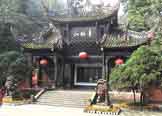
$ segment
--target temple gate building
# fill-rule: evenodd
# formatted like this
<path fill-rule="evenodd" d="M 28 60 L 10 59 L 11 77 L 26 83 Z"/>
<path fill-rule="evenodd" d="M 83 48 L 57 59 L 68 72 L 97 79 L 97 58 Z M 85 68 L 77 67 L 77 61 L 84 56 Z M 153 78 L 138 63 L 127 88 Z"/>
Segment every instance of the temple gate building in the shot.
<path fill-rule="evenodd" d="M 117 19 L 118 8 L 111 8 L 103 7 L 103 12 L 92 14 L 69 15 L 59 16 L 49 16 L 50 23 L 48 28 L 32 38 L 30 38 L 26 41 L 22 41 L 21 44 L 27 57 L 29 61 L 29 65 L 33 65 L 33 74 L 37 74 L 38 86 L 44 87 L 45 86 L 52 86 L 69 88 L 82 87 L 91 87 L 96 86 L 97 80 L 102 78 L 104 79 L 108 76 L 112 69 L 115 65 L 115 60 L 121 58 L 124 62 L 130 56 L 133 51 L 137 49 L 141 45 L 146 44 L 148 41 L 146 32 L 139 33 L 137 32 L 127 31 L 125 32 L 118 29 L 118 17 Z M 31 78 L 32 81 L 32 75 Z"/>

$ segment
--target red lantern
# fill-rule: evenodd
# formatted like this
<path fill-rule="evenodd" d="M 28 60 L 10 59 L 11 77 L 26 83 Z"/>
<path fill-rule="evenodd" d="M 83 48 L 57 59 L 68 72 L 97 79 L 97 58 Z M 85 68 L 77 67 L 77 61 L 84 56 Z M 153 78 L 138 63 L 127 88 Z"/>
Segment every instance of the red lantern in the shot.
<path fill-rule="evenodd" d="M 80 52 L 79 54 L 79 58 L 82 59 L 87 59 L 89 57 L 87 53 L 85 52 Z"/>
<path fill-rule="evenodd" d="M 124 63 L 123 59 L 118 58 L 115 62 L 116 65 L 120 65 Z"/>
<path fill-rule="evenodd" d="M 153 39 L 155 35 L 155 33 L 153 32 L 148 32 L 147 36 L 149 40 L 150 39 Z"/>
<path fill-rule="evenodd" d="M 32 79 L 32 85 L 37 85 L 38 83 L 38 78 L 37 74 L 33 74 Z"/>
<path fill-rule="evenodd" d="M 40 60 L 40 64 L 43 65 L 47 65 L 48 63 L 49 62 L 45 59 L 41 59 L 43 60 Z"/>

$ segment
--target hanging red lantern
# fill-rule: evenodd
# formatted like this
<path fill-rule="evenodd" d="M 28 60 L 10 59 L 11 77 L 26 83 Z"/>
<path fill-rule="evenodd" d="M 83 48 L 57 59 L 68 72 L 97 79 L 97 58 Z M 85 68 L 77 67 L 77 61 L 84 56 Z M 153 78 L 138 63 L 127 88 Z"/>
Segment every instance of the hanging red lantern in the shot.
<path fill-rule="evenodd" d="M 37 85 L 38 83 L 38 78 L 37 74 L 33 74 L 32 77 L 32 85 Z"/>
<path fill-rule="evenodd" d="M 155 33 L 153 32 L 148 32 L 147 37 L 149 39 L 153 39 L 155 37 Z"/>
<path fill-rule="evenodd" d="M 86 59 L 90 56 L 85 52 L 80 52 L 79 54 L 79 58 L 82 59 Z"/>
<path fill-rule="evenodd" d="M 123 59 L 122 59 L 119 58 L 115 60 L 115 64 L 118 65 L 120 65 L 124 63 Z"/>
<path fill-rule="evenodd" d="M 40 64 L 43 65 L 47 65 L 48 63 L 47 59 L 42 59 L 41 61 L 40 59 Z"/>

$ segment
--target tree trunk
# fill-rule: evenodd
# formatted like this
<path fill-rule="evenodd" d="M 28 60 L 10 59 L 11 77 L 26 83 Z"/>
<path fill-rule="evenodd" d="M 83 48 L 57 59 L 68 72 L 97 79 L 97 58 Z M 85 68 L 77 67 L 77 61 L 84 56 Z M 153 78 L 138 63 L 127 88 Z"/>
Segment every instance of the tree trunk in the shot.
<path fill-rule="evenodd" d="M 144 97 L 143 92 L 144 91 L 141 91 L 140 100 L 140 105 L 143 106 Z"/>
<path fill-rule="evenodd" d="M 106 105 L 110 106 L 111 105 L 109 92 L 108 89 L 106 94 L 108 95 L 104 97 L 108 98 L 107 99 L 107 104 Z"/>
<path fill-rule="evenodd" d="M 134 103 L 136 103 L 136 98 L 135 89 L 133 87 L 132 91 L 133 91 Z"/>

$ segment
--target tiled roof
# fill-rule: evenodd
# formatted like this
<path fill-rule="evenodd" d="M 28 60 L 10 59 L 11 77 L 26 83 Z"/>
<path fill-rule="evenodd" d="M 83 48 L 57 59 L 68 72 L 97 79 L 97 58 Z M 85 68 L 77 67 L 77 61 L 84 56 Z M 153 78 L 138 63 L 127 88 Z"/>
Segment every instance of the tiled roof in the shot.
<path fill-rule="evenodd" d="M 111 35 L 107 34 L 107 35 L 105 34 L 102 39 L 101 39 L 96 43 L 96 39 L 80 39 L 81 38 L 75 39 L 71 39 L 70 44 L 69 46 L 68 43 L 64 43 L 68 45 L 68 47 L 73 48 L 74 51 L 76 51 L 76 49 L 74 50 L 75 45 L 77 49 L 82 49 L 82 47 L 85 48 L 90 48 L 91 45 L 95 46 L 99 45 L 100 47 L 107 48 L 114 48 L 127 47 L 131 47 L 140 45 L 145 43 L 148 41 L 147 34 L 148 36 L 147 32 L 140 32 L 128 31 L 128 33 L 126 34 L 118 35 L 117 34 Z M 63 48 L 63 43 L 64 45 L 61 34 L 60 35 L 59 31 L 51 29 L 51 30 L 45 32 L 47 33 L 40 33 L 34 38 L 36 39 L 30 38 L 32 39 L 19 39 L 21 40 L 21 44 L 24 48 L 37 49 L 44 49 Z M 128 36 L 126 37 L 125 35 L 126 35 Z M 94 45 L 95 44 L 97 45 Z"/>
<path fill-rule="evenodd" d="M 52 41 L 49 39 L 45 40 L 43 40 L 43 41 L 39 43 L 40 42 L 30 41 L 21 43 L 22 47 L 26 48 L 35 49 L 51 49 L 56 48 L 61 49 L 62 47 L 62 41 L 58 40 L 60 41 Z"/>
<path fill-rule="evenodd" d="M 48 44 L 44 43 L 45 44 L 39 44 L 32 42 L 27 42 L 22 44 L 21 44 L 24 48 L 37 49 L 52 49 L 53 47 L 53 45 L 52 44 Z"/>
<path fill-rule="evenodd" d="M 125 47 L 131 47 L 140 45 L 146 43 L 148 41 L 147 34 L 146 32 L 141 32 L 143 33 L 138 32 L 130 31 L 127 33 L 127 37 L 124 35 L 120 36 L 118 35 L 119 36 L 115 35 L 105 35 L 101 41 L 99 43 L 101 47 L 106 48 L 110 48 Z"/>
<path fill-rule="evenodd" d="M 21 43 L 22 47 L 32 49 L 50 49 L 57 48 L 61 49 L 63 45 L 62 38 L 62 37 L 58 31 L 53 31 L 53 29 L 50 30 L 44 33 L 39 33 L 36 35 L 34 36 L 36 37 L 31 37 L 31 40 L 29 37 L 25 40 L 23 42 L 23 38 L 20 38 L 20 45 Z"/>

